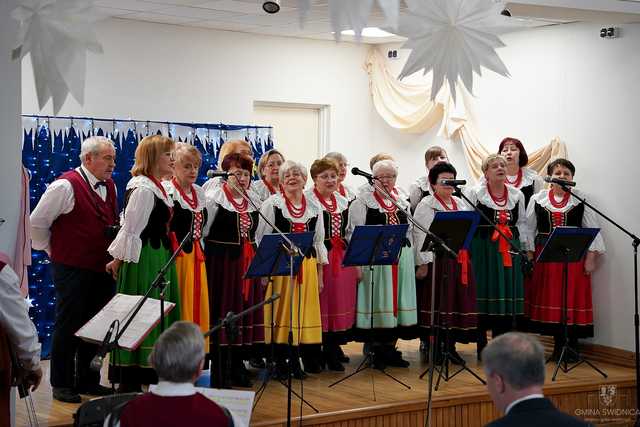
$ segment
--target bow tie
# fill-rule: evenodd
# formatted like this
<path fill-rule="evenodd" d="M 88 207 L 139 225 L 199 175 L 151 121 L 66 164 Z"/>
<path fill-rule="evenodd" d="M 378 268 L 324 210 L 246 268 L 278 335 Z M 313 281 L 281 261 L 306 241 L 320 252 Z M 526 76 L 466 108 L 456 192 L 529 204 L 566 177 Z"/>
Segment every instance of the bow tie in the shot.
<path fill-rule="evenodd" d="M 105 181 L 99 181 L 94 184 L 94 189 L 98 189 L 100 186 L 104 186 L 106 190 L 107 185 Z"/>

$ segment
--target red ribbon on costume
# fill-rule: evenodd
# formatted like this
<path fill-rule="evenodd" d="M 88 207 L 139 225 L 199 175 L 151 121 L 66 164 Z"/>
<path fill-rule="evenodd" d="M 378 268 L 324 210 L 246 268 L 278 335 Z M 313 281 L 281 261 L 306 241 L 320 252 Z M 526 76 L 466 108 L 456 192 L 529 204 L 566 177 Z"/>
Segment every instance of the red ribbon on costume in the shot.
<path fill-rule="evenodd" d="M 468 275 L 469 257 L 469 253 L 467 249 L 460 249 L 458 253 L 457 261 L 460 265 L 461 269 L 461 284 L 466 287 L 468 284 Z"/>
<path fill-rule="evenodd" d="M 169 232 L 168 236 L 172 250 L 172 252 L 174 252 L 179 248 L 180 244 L 177 239 L 175 232 Z M 177 256 L 179 257 L 182 256 L 182 250 Z"/>
<path fill-rule="evenodd" d="M 201 271 L 200 266 L 204 264 L 205 258 L 200 242 L 197 240 L 193 241 L 194 259 L 194 286 L 193 313 L 193 319 L 194 323 L 199 324 L 200 320 L 200 314 L 201 292 L 202 288 L 201 275 Z"/>
<path fill-rule="evenodd" d="M 242 271 L 247 272 L 251 262 L 255 255 L 255 251 L 253 246 L 247 239 L 243 239 L 242 248 L 243 261 L 242 266 Z M 251 287 L 253 283 L 253 279 L 243 279 L 242 284 L 242 292 L 243 298 L 245 302 L 249 300 Z"/>
<path fill-rule="evenodd" d="M 554 228 L 559 226 L 563 226 L 564 224 L 564 213 L 562 212 L 552 212 L 551 215 L 552 221 L 552 225 Z"/>
<path fill-rule="evenodd" d="M 344 250 L 346 249 L 346 245 L 343 239 L 338 235 L 334 235 L 330 240 L 332 249 L 329 253 L 329 263 L 331 267 L 332 274 L 334 277 L 338 275 L 340 268 L 341 263 L 344 256 Z M 340 249 L 342 250 L 335 250 Z"/>
<path fill-rule="evenodd" d="M 301 233 L 306 231 L 306 224 L 304 223 L 300 223 L 292 222 L 291 231 L 294 233 Z M 297 280 L 298 284 L 302 284 L 303 282 L 303 267 L 301 266 L 298 272 L 297 276 Z"/>
<path fill-rule="evenodd" d="M 510 228 L 507 224 L 508 218 L 508 211 L 500 211 L 498 214 L 498 219 L 497 230 L 494 230 L 491 239 L 493 242 L 498 241 L 498 252 L 502 255 L 504 267 L 511 267 L 512 263 L 511 254 L 509 253 L 510 247 L 508 240 L 503 237 L 503 235 L 510 239 L 514 236 Z M 503 233 L 498 233 L 498 230 Z"/>

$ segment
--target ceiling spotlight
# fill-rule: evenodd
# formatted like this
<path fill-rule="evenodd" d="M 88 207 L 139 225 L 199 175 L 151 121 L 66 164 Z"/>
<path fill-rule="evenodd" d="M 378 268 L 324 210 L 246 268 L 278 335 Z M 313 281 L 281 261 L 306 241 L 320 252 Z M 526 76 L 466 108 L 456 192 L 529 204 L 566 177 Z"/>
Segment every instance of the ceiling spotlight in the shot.
<path fill-rule="evenodd" d="M 272 14 L 278 13 L 280 10 L 280 0 L 265 0 L 262 5 L 263 10 L 267 13 Z"/>
<path fill-rule="evenodd" d="M 506 8 L 502 10 L 501 15 L 508 17 L 511 17 L 512 15 L 510 11 Z"/>

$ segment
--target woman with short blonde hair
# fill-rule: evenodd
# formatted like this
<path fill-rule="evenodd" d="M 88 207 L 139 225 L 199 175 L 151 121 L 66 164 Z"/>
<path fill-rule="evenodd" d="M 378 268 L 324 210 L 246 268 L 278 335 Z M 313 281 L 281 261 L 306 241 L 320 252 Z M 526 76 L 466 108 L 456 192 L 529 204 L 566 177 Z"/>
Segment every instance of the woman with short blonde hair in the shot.
<path fill-rule="evenodd" d="M 395 347 L 397 338 L 414 339 L 417 335 L 416 325 L 417 320 L 416 288 L 412 247 L 412 227 L 409 223 L 397 265 L 381 265 L 370 268 L 362 268 L 361 279 L 357 286 L 357 304 L 354 334 L 371 346 L 374 353 L 374 362 L 377 367 L 391 366 L 408 367 L 409 363 Z M 394 201 L 405 210 L 409 208 L 408 201 L 398 196 L 398 190 L 396 186 L 398 167 L 394 161 L 387 159 L 376 161 L 372 168 L 377 187 L 364 187 L 350 206 L 346 238 L 350 240 L 357 225 L 385 225 L 408 224 L 407 215 L 393 203 Z"/>
<path fill-rule="evenodd" d="M 135 152 L 135 162 L 131 172 L 133 176 L 126 186 L 124 208 L 120 230 L 108 250 L 114 260 L 107 264 L 106 269 L 118 280 L 117 292 L 130 295 L 144 295 L 152 284 L 160 268 L 168 262 L 173 251 L 169 231 L 173 202 L 162 185 L 161 179 L 174 173 L 174 155 L 175 143 L 169 138 L 159 135 L 142 138 Z M 139 391 L 141 385 L 156 383 L 157 377 L 148 360 L 151 349 L 159 334 L 162 327 L 158 326 L 149 333 L 137 350 L 133 352 L 118 350 L 110 366 L 110 378 L 122 378 L 121 391 Z M 167 302 L 175 303 L 176 307 L 165 316 L 165 328 L 175 321 L 180 320 L 180 294 L 175 265 L 171 265 L 164 276 L 168 284 L 164 291 L 164 297 Z M 156 299 L 160 297 L 158 290 L 153 290 L 149 296 Z"/>
<path fill-rule="evenodd" d="M 171 232 L 170 237 L 176 247 L 190 231 L 192 237 L 184 246 L 175 262 L 180 288 L 180 302 L 181 320 L 191 321 L 199 325 L 202 332 L 206 332 L 210 328 L 209 315 L 209 302 L 207 280 L 202 243 L 203 233 L 207 218 L 206 200 L 204 190 L 196 182 L 202 161 L 201 153 L 193 144 L 180 142 L 176 144 L 174 173 L 172 178 L 162 183 L 173 204 L 173 212 L 170 226 Z"/>
<path fill-rule="evenodd" d="M 290 324 L 290 313 L 294 313 L 292 326 L 294 346 L 300 349 L 305 371 L 313 373 L 321 372 L 320 349 L 322 341 L 322 328 L 319 297 L 323 284 L 323 265 L 328 263 L 327 252 L 324 242 L 324 226 L 322 210 L 319 204 L 305 195 L 303 190 L 307 179 L 307 170 L 302 164 L 288 160 L 281 165 L 279 172 L 283 191 L 270 196 L 262 205 L 261 213 L 283 232 L 290 233 L 315 232 L 313 239 L 313 248 L 306 255 L 300 268 L 300 273 L 294 279 L 296 283 L 291 284 L 288 276 L 275 277 L 267 290 L 266 297 L 270 297 L 275 292 L 282 296 L 273 303 L 273 318 L 274 328 L 271 327 L 271 309 L 265 309 L 265 341 L 270 343 L 273 333 L 273 341 L 283 349 L 276 352 L 276 363 L 279 375 L 286 377 L 287 367 L 285 361 L 287 340 Z M 256 240 L 258 244 L 265 235 L 273 232 L 273 228 L 261 217 L 256 234 Z M 297 379 L 305 376 L 298 363 L 296 354 L 293 359 L 293 372 Z"/>
<path fill-rule="evenodd" d="M 479 335 L 477 352 L 479 357 L 487 342 L 486 331 L 491 328 L 494 337 L 511 329 L 514 314 L 519 322 L 524 314 L 524 303 L 523 274 L 520 256 L 512 256 L 509 243 L 505 237 L 509 239 L 519 248 L 527 248 L 531 237 L 525 219 L 526 208 L 524 194 L 514 187 L 506 184 L 506 160 L 501 154 L 492 154 L 483 159 L 482 168 L 484 178 L 477 187 L 469 189 L 467 195 L 473 204 L 495 223 L 504 236 L 497 232 L 485 219 L 481 218 L 471 244 L 472 265 L 476 276 L 477 290 L 478 324 Z"/>

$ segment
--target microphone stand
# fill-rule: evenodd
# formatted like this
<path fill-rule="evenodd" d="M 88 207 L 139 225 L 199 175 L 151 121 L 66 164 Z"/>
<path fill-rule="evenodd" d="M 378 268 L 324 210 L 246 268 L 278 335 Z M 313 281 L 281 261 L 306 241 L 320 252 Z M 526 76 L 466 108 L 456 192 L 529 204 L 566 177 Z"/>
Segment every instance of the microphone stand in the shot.
<path fill-rule="evenodd" d="M 289 276 L 289 286 L 293 286 L 293 282 L 294 276 L 293 272 L 294 256 L 304 256 L 298 247 L 271 221 L 263 214 L 259 208 L 247 193 L 245 188 L 239 186 L 227 179 L 226 182 L 254 207 L 260 216 L 285 242 L 282 246 L 282 250 L 289 256 L 290 275 Z M 301 396 L 294 392 L 292 388 L 293 358 L 293 297 L 294 293 L 292 289 L 290 297 L 290 316 L 288 338 L 288 351 L 289 357 L 287 381 L 287 427 L 291 427 L 292 407 L 292 394 L 294 394 L 305 404 L 317 413 L 320 411 L 312 405 Z M 273 335 L 274 328 L 273 305 L 272 303 L 271 330 L 271 344 L 272 349 L 271 353 L 273 356 L 273 348 L 274 344 Z M 267 382 L 273 371 L 273 366 L 270 366 L 267 371 L 267 376 L 264 382 Z M 275 362 L 272 359 L 271 365 Z"/>
<path fill-rule="evenodd" d="M 367 178 L 370 185 L 374 187 L 374 190 L 378 190 L 383 194 L 393 203 L 396 208 L 404 213 L 408 221 L 425 233 L 430 242 L 430 247 L 441 250 L 445 254 L 455 259 L 457 255 L 444 241 L 421 224 L 406 210 L 400 205 L 382 185 L 372 182 L 377 179 L 375 177 Z M 425 420 L 425 425 L 429 425 L 432 410 L 433 388 L 433 376 L 435 368 L 435 355 L 437 342 L 437 338 L 432 347 L 429 356 L 429 366 L 428 370 L 429 374 L 428 385 L 427 412 L 427 416 Z M 432 275 L 434 280 L 432 284 L 432 297 L 431 301 L 433 306 L 435 299 L 435 258 L 434 261 Z M 431 319 L 431 330 L 433 334 L 434 330 L 434 311 L 432 306 Z"/>
<path fill-rule="evenodd" d="M 435 246 L 441 248 L 450 256 L 457 259 L 457 254 L 439 237 L 426 228 L 421 224 L 410 214 L 409 210 L 403 208 L 391 195 L 383 186 L 373 182 L 378 179 L 374 177 L 372 178 L 368 178 L 369 184 L 386 196 L 388 200 L 390 200 L 395 207 L 406 215 L 407 219 L 411 224 L 425 233 L 429 239 L 433 242 Z"/>
<path fill-rule="evenodd" d="M 532 263 L 528 258 L 526 251 L 517 247 L 512 240 L 508 238 L 486 214 L 473 203 L 471 201 L 464 193 L 464 191 L 460 191 L 460 195 L 475 211 L 479 213 L 482 218 L 504 239 L 508 242 L 510 249 L 509 253 L 516 256 L 520 256 L 521 260 L 521 268 L 524 273 L 530 272 L 532 268 Z M 512 281 L 511 285 L 512 291 L 512 330 L 516 330 L 516 305 L 515 282 L 515 271 L 512 266 Z M 457 189 L 458 185 L 453 186 Z"/>
<path fill-rule="evenodd" d="M 636 408 L 640 409 L 640 326 L 638 302 L 638 247 L 640 244 L 640 238 L 623 227 L 589 203 L 585 199 L 573 193 L 568 185 L 559 184 L 562 189 L 591 209 L 601 217 L 631 238 L 632 244 L 634 263 L 634 327 L 635 349 L 636 394 Z M 640 413 L 636 417 L 636 421 L 640 422 Z"/>
<path fill-rule="evenodd" d="M 135 317 L 141 309 L 144 304 L 148 299 L 153 291 L 157 289 L 160 294 L 163 294 L 164 290 L 169 282 L 165 280 L 164 276 L 171 265 L 177 256 L 182 250 L 185 244 L 191 240 L 192 231 L 189 231 L 185 236 L 178 247 L 167 261 L 161 268 L 140 301 L 135 305 L 123 326 L 117 332 L 114 340 L 110 342 L 105 342 L 98 352 L 97 356 L 101 355 L 103 357 L 108 353 L 119 349 L 119 340 L 125 333 Z M 161 315 L 161 323 L 164 319 L 164 313 L 162 310 Z M 100 368 L 102 364 L 100 361 Z"/>

